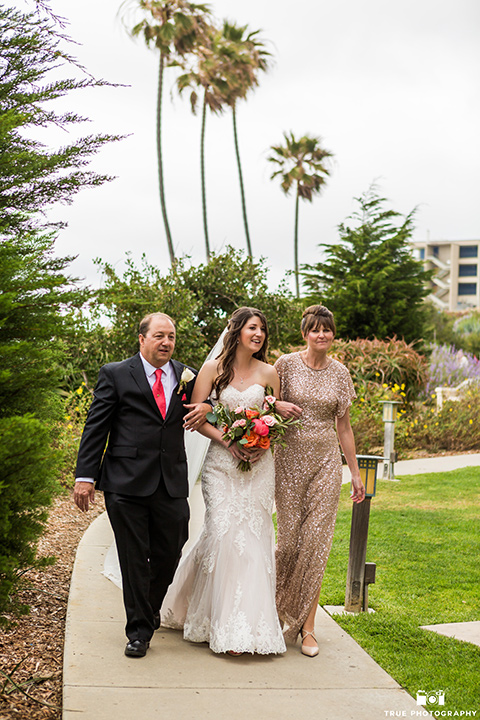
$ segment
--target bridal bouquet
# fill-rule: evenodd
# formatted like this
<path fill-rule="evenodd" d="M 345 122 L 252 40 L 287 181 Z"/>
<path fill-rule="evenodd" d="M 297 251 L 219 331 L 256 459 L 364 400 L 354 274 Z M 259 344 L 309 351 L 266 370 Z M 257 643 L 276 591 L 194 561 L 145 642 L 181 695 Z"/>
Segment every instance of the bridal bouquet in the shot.
<path fill-rule="evenodd" d="M 267 388 L 262 408 L 255 407 L 249 408 L 238 407 L 232 410 L 228 407 L 218 403 L 206 417 L 209 422 L 221 428 L 223 432 L 223 439 L 228 440 L 230 446 L 236 442 L 239 447 L 250 448 L 273 449 L 275 444 L 284 445 L 283 437 L 288 427 L 299 423 L 299 421 L 292 418 L 284 419 L 275 411 L 276 398 L 271 393 L 271 388 Z M 251 471 L 251 463 L 247 460 L 241 460 L 237 467 L 243 471 Z"/>

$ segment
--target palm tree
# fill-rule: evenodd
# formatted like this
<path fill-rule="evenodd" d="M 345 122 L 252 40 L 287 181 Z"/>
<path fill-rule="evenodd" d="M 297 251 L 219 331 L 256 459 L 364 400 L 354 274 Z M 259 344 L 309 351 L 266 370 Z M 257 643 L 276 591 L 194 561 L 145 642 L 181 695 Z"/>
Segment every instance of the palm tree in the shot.
<path fill-rule="evenodd" d="M 252 258 L 252 250 L 247 218 L 244 187 L 238 140 L 236 109 L 236 103 L 239 98 L 245 98 L 249 90 L 258 85 L 258 71 L 267 71 L 270 54 L 266 51 L 264 42 L 257 37 L 261 30 L 249 32 L 248 25 L 239 26 L 224 20 L 223 31 L 223 36 L 235 49 L 237 56 L 237 60 L 234 67 L 235 81 L 229 89 L 226 100 L 232 111 L 233 127 L 235 149 L 239 178 L 242 208 L 248 255 Z"/>
<path fill-rule="evenodd" d="M 157 48 L 160 53 L 157 100 L 157 121 L 156 125 L 158 169 L 160 200 L 171 264 L 175 265 L 175 254 L 166 209 L 163 169 L 162 142 L 162 105 L 164 70 L 166 65 L 174 65 L 187 54 L 193 52 L 197 44 L 203 41 L 208 26 L 207 19 L 210 13 L 208 6 L 203 4 L 196 4 L 183 0 L 135 0 L 135 6 L 146 13 L 149 18 L 144 18 L 129 31 L 134 38 L 142 34 L 147 46 Z M 124 5 L 132 6 L 132 0 L 128 0 Z"/>
<path fill-rule="evenodd" d="M 255 39 L 259 31 L 247 33 L 247 26 L 238 27 L 224 20 L 222 30 L 211 26 L 207 44 L 198 47 L 195 56 L 195 65 L 177 79 L 177 86 L 181 94 L 187 87 L 192 88 L 190 99 L 193 113 L 196 111 L 198 101 L 197 88 L 203 88 L 202 128 L 201 133 L 201 170 L 203 218 L 207 260 L 210 256 L 206 203 L 205 160 L 205 132 L 207 106 L 213 113 L 221 113 L 227 105 L 232 108 L 235 147 L 240 184 L 242 207 L 248 254 L 252 257 L 252 251 L 248 227 L 243 179 L 238 143 L 238 137 L 236 121 L 236 102 L 238 98 L 244 98 L 250 88 L 258 84 L 257 70 L 266 70 L 268 53 L 263 49 L 263 43 Z"/>
<path fill-rule="evenodd" d="M 193 114 L 196 114 L 198 99 L 197 88 L 203 89 L 202 115 L 200 150 L 201 180 L 202 198 L 202 208 L 206 255 L 207 261 L 210 261 L 210 246 L 208 230 L 206 195 L 205 158 L 206 116 L 207 107 L 214 113 L 223 112 L 228 81 L 228 58 L 218 33 L 215 27 L 210 26 L 206 43 L 197 47 L 193 66 L 177 78 L 177 88 L 181 95 L 186 88 L 191 88 L 190 100 Z"/>
<path fill-rule="evenodd" d="M 298 246 L 298 228 L 299 202 L 300 198 L 311 202 L 314 195 L 320 193 L 330 173 L 327 163 L 333 156 L 331 152 L 321 147 L 321 138 L 305 135 L 297 140 L 291 131 L 290 134 L 284 133 L 285 144 L 271 147 L 273 154 L 267 159 L 277 165 L 278 169 L 273 172 L 271 179 L 280 176 L 282 189 L 287 196 L 295 183 L 296 185 L 295 222 L 294 231 L 294 268 L 297 298 L 300 296 L 299 279 Z"/>

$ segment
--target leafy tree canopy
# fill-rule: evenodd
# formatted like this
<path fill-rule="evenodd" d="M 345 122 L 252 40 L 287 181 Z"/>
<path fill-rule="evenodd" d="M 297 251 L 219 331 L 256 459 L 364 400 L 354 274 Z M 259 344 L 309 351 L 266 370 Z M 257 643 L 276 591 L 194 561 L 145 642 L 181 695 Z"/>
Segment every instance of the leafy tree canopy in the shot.
<path fill-rule="evenodd" d="M 165 312 L 175 319 L 177 327 L 176 357 L 198 369 L 222 332 L 231 313 L 240 306 L 258 307 L 266 314 L 270 332 L 270 348 L 286 351 L 290 344 L 299 342 L 301 338 L 299 330 L 300 306 L 283 283 L 273 292 L 268 289 L 266 268 L 263 260 L 254 262 L 240 251 L 228 248 L 223 254 L 212 254 L 210 262 L 194 267 L 188 266 L 188 259 L 179 260 L 164 276 L 161 269 L 150 264 L 144 255 L 138 268 L 129 256 L 122 276 L 108 263 L 97 260 L 104 274 L 103 287 L 95 294 L 87 314 L 74 313 L 75 330 L 68 339 L 72 361 L 72 379 L 78 380 L 78 371 L 83 372 L 90 384 L 94 383 L 100 366 L 106 362 L 122 360 L 138 351 L 138 322 L 145 314 L 157 311 Z"/>
<path fill-rule="evenodd" d="M 400 336 L 409 342 L 423 337 L 425 318 L 424 299 L 428 293 L 427 282 L 432 274 L 423 269 L 423 264 L 412 256 L 410 241 L 412 236 L 414 211 L 404 217 L 399 213 L 385 207 L 386 199 L 379 196 L 373 185 L 365 194 L 358 198 L 359 208 L 351 217 L 352 223 L 339 225 L 340 242 L 335 245 L 321 244 L 326 258 L 320 263 L 303 265 L 304 283 L 309 292 L 309 300 L 326 304 L 335 314 L 338 335 L 343 338 L 383 338 Z"/>

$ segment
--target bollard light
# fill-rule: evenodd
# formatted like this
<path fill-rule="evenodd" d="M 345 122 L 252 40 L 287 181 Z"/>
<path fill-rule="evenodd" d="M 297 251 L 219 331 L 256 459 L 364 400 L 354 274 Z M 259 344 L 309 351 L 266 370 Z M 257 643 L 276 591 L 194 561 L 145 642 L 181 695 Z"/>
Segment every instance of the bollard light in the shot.
<path fill-rule="evenodd" d="M 378 461 L 380 459 L 384 459 L 376 456 L 364 455 L 357 455 L 357 459 L 361 478 L 365 488 L 365 496 L 370 498 L 375 496 L 376 492 L 376 484 Z"/>
<path fill-rule="evenodd" d="M 379 401 L 383 406 L 384 438 L 384 454 L 383 479 L 387 479 L 394 480 L 394 465 L 396 457 L 394 450 L 394 440 L 395 424 L 397 417 L 398 406 L 403 403 L 399 401 L 388 400 L 386 401 Z"/>
<path fill-rule="evenodd" d="M 397 406 L 403 404 L 399 401 L 379 401 L 383 406 L 383 422 L 386 423 L 388 422 L 392 423 L 396 422 L 398 409 Z"/>

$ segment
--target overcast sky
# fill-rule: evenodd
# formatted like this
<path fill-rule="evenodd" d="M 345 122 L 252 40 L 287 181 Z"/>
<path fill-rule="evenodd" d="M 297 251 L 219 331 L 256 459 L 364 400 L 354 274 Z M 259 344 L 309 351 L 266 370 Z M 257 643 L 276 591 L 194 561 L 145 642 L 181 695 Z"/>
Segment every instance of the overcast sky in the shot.
<path fill-rule="evenodd" d="M 216 0 L 209 5 L 216 16 L 261 30 L 275 61 L 271 71 L 261 77 L 260 86 L 238 108 L 238 125 L 253 253 L 267 257 L 273 287 L 293 265 L 294 196 L 285 197 L 276 181 L 270 181 L 269 147 L 280 142 L 284 131 L 320 136 L 336 158 L 325 191 L 311 203 L 302 203 L 300 214 L 300 262 L 319 261 L 318 243 L 338 241 L 337 225 L 355 210 L 354 200 L 375 180 L 394 209 L 406 214 L 418 205 L 415 239 L 470 239 L 479 237 L 480 136 L 480 0 L 296 0 Z M 149 261 L 168 267 L 168 255 L 158 196 L 155 125 L 158 54 L 128 37 L 118 14 L 119 0 L 50 0 L 51 8 L 69 21 L 68 32 L 79 44 L 73 52 L 94 76 L 129 86 L 80 92 L 68 99 L 68 107 L 79 109 L 93 121 L 88 130 L 126 134 L 130 137 L 103 150 L 93 163 L 96 170 L 118 176 L 116 180 L 102 188 L 80 192 L 73 205 L 56 213 L 70 224 L 57 243 L 58 254 L 79 254 L 72 270 L 96 286 L 100 279 L 92 258 L 99 257 L 122 268 L 126 250 L 137 260 L 144 251 Z M 174 90 L 175 71 L 167 71 L 164 113 L 165 179 L 169 219 L 177 255 L 189 254 L 195 263 L 205 260 L 201 210 L 199 158 L 200 116 L 193 117 L 187 97 L 179 99 Z M 230 112 L 220 117 L 208 116 L 206 145 L 208 216 L 212 249 L 219 251 L 228 244 L 245 249 L 245 244 Z M 65 133 L 59 133 L 58 143 L 65 143 Z M 17 0 L 17 7 L 29 6 Z"/>

